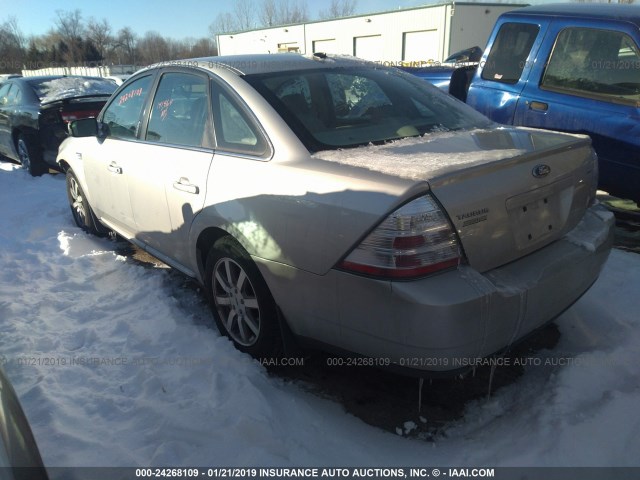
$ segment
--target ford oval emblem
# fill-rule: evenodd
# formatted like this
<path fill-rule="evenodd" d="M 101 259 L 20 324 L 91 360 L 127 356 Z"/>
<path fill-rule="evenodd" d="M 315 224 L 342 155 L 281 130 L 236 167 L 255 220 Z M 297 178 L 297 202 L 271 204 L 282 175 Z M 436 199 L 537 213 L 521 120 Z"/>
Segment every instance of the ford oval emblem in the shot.
<path fill-rule="evenodd" d="M 542 178 L 548 176 L 551 171 L 551 167 L 545 164 L 539 164 L 534 167 L 532 171 L 532 175 L 536 178 Z"/>

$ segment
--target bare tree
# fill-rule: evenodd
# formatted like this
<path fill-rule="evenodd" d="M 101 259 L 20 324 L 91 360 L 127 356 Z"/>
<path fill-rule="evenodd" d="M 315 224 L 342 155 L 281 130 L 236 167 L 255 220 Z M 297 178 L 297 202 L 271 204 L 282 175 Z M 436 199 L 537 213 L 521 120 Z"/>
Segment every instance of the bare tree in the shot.
<path fill-rule="evenodd" d="M 157 32 L 152 31 L 148 31 L 145 35 L 138 43 L 137 46 L 139 54 L 144 62 L 149 63 L 155 63 L 166 60 L 172 59 L 168 42 Z"/>
<path fill-rule="evenodd" d="M 321 11 L 319 14 L 321 18 L 326 19 L 339 18 L 349 16 L 354 14 L 356 9 L 357 4 L 357 0 L 332 0 L 327 10 Z"/>
<path fill-rule="evenodd" d="M 263 0 L 259 14 L 259 18 L 262 25 L 267 27 L 272 26 L 305 22 L 309 20 L 308 8 L 306 0 Z"/>
<path fill-rule="evenodd" d="M 247 30 L 255 26 L 255 6 L 251 0 L 236 0 L 234 9 L 234 13 L 237 24 L 238 30 Z"/>
<path fill-rule="evenodd" d="M 77 63 L 81 61 L 83 54 L 82 37 L 84 33 L 84 28 L 82 24 L 82 16 L 80 10 L 78 9 L 71 11 L 67 11 L 57 10 L 54 22 L 56 28 L 56 32 L 59 36 L 62 43 L 61 48 L 65 51 L 63 56 L 66 61 L 70 63 Z"/>
<path fill-rule="evenodd" d="M 0 34 L 2 37 L 3 42 L 10 44 L 15 47 L 20 48 L 24 48 L 25 40 L 23 35 L 18 26 L 17 18 L 11 15 L 5 22 L 0 25 Z"/>
<path fill-rule="evenodd" d="M 83 34 L 82 17 L 80 9 L 77 9 L 73 11 L 68 11 L 56 10 L 56 18 L 54 22 L 57 28 L 58 33 L 64 38 L 75 38 L 79 37 Z"/>
<path fill-rule="evenodd" d="M 118 51 L 118 63 L 125 63 L 135 65 L 137 60 L 136 52 L 137 42 L 136 36 L 130 27 L 125 27 L 118 31 L 116 47 Z"/>
<path fill-rule="evenodd" d="M 191 48 L 191 52 L 189 56 L 195 58 L 200 57 L 204 57 L 215 56 L 218 54 L 216 45 L 214 41 L 208 38 L 201 38 L 194 43 Z"/>
<path fill-rule="evenodd" d="M 3 69 L 11 73 L 17 72 L 21 66 L 21 61 L 24 56 L 25 50 L 25 40 L 19 28 L 15 17 L 11 17 L 0 25 L 0 59 L 2 59 Z"/>
<path fill-rule="evenodd" d="M 209 30 L 212 36 L 218 34 L 228 33 L 240 30 L 236 21 L 234 17 L 230 13 L 226 12 L 224 13 L 219 13 L 216 18 L 214 22 L 209 26 Z"/>
<path fill-rule="evenodd" d="M 309 20 L 307 4 L 305 0 L 279 0 L 278 16 L 279 24 L 288 24 L 305 22 Z"/>
<path fill-rule="evenodd" d="M 276 3 L 276 0 L 263 0 L 260 11 L 259 16 L 260 21 L 262 25 L 268 27 L 273 26 L 278 24 L 278 11 Z"/>
<path fill-rule="evenodd" d="M 106 59 L 108 53 L 112 46 L 113 40 L 111 33 L 111 27 L 108 21 L 105 19 L 98 21 L 93 18 L 90 18 L 86 28 L 86 36 L 94 45 L 102 59 Z"/>

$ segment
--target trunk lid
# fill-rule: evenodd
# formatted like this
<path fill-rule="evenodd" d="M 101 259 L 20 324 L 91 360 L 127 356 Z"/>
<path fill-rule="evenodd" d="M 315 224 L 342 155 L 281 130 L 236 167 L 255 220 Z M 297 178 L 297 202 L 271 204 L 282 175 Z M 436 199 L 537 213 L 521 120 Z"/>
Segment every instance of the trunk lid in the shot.
<path fill-rule="evenodd" d="M 450 170 L 437 175 L 429 180 L 432 191 L 450 216 L 470 265 L 481 272 L 503 265 L 541 248 L 562 237 L 576 226 L 595 197 L 597 178 L 597 162 L 588 137 L 552 133 L 528 129 L 505 128 L 487 132 L 476 132 L 471 135 L 479 149 L 488 151 L 517 149 L 518 153 L 509 158 L 474 165 L 456 171 Z"/>

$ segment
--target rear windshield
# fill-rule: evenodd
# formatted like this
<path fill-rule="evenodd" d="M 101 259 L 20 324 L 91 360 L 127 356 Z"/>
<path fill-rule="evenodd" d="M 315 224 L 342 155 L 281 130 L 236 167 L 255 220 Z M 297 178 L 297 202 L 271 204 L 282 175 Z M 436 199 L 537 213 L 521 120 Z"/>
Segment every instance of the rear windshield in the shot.
<path fill-rule="evenodd" d="M 279 113 L 310 151 L 316 151 L 379 143 L 406 137 L 419 136 L 430 132 L 480 128 L 486 128 L 492 122 L 469 107 L 441 92 L 423 80 L 395 69 L 355 68 L 338 68 L 253 75 L 245 77 L 270 103 Z"/>
<path fill-rule="evenodd" d="M 95 77 L 73 77 L 54 78 L 49 78 L 38 80 L 29 80 L 30 85 L 42 103 L 46 103 L 64 99 L 76 97 L 97 96 L 108 96 L 112 94 L 117 87 L 112 81 L 106 79 Z"/>

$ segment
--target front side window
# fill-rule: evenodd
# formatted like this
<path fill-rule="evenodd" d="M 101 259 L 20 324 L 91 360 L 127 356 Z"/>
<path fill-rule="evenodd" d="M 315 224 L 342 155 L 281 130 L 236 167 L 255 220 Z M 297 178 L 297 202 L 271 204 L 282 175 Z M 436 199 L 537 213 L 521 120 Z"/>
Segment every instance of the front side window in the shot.
<path fill-rule="evenodd" d="M 514 84 L 519 81 L 525 66 L 526 62 L 539 31 L 539 25 L 523 23 L 505 23 L 500 28 L 487 59 L 482 72 L 482 79 L 505 83 Z"/>
<path fill-rule="evenodd" d="M 166 73 L 161 79 L 152 104 L 151 113 L 145 140 L 162 143 L 198 147 L 202 146 L 208 117 L 208 82 L 206 78 L 198 75 L 183 73 Z"/>
<path fill-rule="evenodd" d="M 102 121 L 108 128 L 108 137 L 118 139 L 133 139 L 137 137 L 138 131 L 142 118 L 142 114 L 147 96 L 152 83 L 152 76 L 148 75 L 134 81 L 117 94 L 103 114 Z"/>
<path fill-rule="evenodd" d="M 640 99 L 640 51 L 634 41 L 627 35 L 621 32 L 586 28 L 567 28 L 559 34 L 549 60 L 540 87 L 550 90 L 557 90 L 576 95 L 600 99 L 627 102 L 635 106 Z"/>
<path fill-rule="evenodd" d="M 393 69 L 355 68 L 337 68 L 292 72 L 281 72 L 251 76 L 247 79 L 273 106 L 307 147 L 311 151 L 349 147 L 393 140 L 404 137 L 417 136 L 436 131 L 486 127 L 490 122 L 480 114 L 444 94 L 420 79 Z"/>

